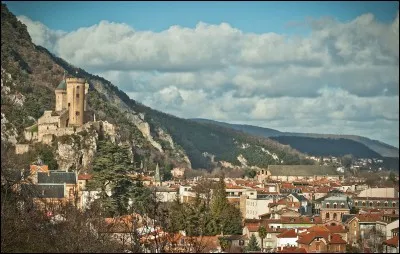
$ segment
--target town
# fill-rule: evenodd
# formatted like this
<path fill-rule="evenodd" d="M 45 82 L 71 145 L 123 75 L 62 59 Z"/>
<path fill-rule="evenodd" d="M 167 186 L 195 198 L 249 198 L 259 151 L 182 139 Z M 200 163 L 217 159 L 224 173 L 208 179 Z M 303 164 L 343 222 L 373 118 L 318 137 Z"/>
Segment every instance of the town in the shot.
<path fill-rule="evenodd" d="M 330 252 L 335 253 L 357 252 L 362 253 L 398 253 L 399 209 L 398 197 L 399 193 L 398 178 L 393 182 L 393 187 L 371 186 L 365 183 L 365 179 L 345 176 L 334 168 L 329 166 L 303 165 L 270 165 L 267 169 L 258 171 L 253 179 L 224 178 L 225 192 L 228 202 L 240 209 L 243 226 L 242 235 L 227 235 L 222 232 L 215 236 L 198 236 L 202 243 L 202 252 L 242 252 L 246 250 L 251 252 L 300 253 Z M 80 174 L 76 172 L 56 171 L 50 170 L 47 165 L 38 163 L 30 167 L 30 176 L 25 180 L 31 180 L 39 189 L 38 195 L 34 197 L 35 203 L 43 208 L 49 217 L 55 221 L 64 219 L 51 204 L 73 204 L 84 211 L 101 191 L 89 191 L 86 187 L 92 179 L 92 174 Z M 159 202 L 164 203 L 173 202 L 178 197 L 180 202 L 185 203 L 196 202 L 196 187 L 203 181 L 219 182 L 220 178 L 208 178 L 198 177 L 186 179 L 184 169 L 176 168 L 172 171 L 174 180 L 162 181 L 158 165 L 154 175 L 132 174 L 132 179 L 140 179 L 145 186 L 153 189 Z M 145 231 L 142 227 L 141 242 L 155 241 L 157 237 L 167 239 L 169 243 L 168 252 L 190 251 L 185 231 L 175 234 L 172 241 L 165 229 L 149 224 Z M 131 214 L 115 218 L 104 218 L 104 225 L 112 224 L 107 233 L 123 244 L 129 244 L 132 227 L 132 223 L 125 223 L 131 220 L 132 216 L 142 222 L 147 219 L 144 214 Z"/>

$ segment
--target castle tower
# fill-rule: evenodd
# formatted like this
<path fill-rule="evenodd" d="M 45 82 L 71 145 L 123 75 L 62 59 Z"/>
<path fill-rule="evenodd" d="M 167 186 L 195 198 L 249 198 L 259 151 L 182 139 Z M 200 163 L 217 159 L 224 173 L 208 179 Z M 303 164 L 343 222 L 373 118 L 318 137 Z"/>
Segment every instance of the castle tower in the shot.
<path fill-rule="evenodd" d="M 65 79 L 63 79 L 55 90 L 56 100 L 56 106 L 55 111 L 62 111 L 66 109 L 67 109 L 67 96 L 66 83 Z"/>
<path fill-rule="evenodd" d="M 85 79 L 79 78 L 66 78 L 67 96 L 67 105 L 69 112 L 69 126 L 82 126 L 84 122 L 84 115 L 85 93 Z"/>

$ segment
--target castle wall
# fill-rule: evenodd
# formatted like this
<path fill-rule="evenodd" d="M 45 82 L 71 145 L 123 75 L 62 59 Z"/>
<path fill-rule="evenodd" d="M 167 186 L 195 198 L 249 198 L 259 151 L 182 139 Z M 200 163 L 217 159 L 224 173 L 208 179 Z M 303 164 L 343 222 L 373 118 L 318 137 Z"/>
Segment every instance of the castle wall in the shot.
<path fill-rule="evenodd" d="M 21 154 L 25 153 L 29 151 L 29 144 L 16 144 L 15 149 L 16 154 Z"/>
<path fill-rule="evenodd" d="M 44 124 L 54 124 L 58 125 L 59 120 L 59 116 L 52 116 L 52 112 L 54 111 L 45 111 L 43 115 L 43 116 L 38 119 L 38 123 L 39 127 Z"/>
<path fill-rule="evenodd" d="M 59 118 L 58 125 L 60 128 L 64 128 L 67 127 L 68 123 L 68 120 L 69 114 L 67 110 L 66 110 L 62 113 L 61 114 Z"/>

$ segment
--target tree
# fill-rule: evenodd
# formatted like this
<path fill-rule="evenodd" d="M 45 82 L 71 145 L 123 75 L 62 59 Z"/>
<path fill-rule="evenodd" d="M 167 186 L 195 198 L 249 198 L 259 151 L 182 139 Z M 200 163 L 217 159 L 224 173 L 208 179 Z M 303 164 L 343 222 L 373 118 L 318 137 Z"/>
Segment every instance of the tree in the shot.
<path fill-rule="evenodd" d="M 215 219 L 220 219 L 222 213 L 226 207 L 228 203 L 227 200 L 227 195 L 225 189 L 225 185 L 224 178 L 225 177 L 221 176 L 218 183 L 217 183 L 216 187 L 213 191 L 213 195 L 211 205 L 211 210 L 213 215 Z"/>
<path fill-rule="evenodd" d="M 263 249 L 264 245 L 263 246 L 263 241 L 267 234 L 266 228 L 264 226 L 260 226 L 258 230 L 259 237 L 261 238 L 261 249 Z"/>
<path fill-rule="evenodd" d="M 394 183 L 398 182 L 397 181 L 395 173 L 392 171 L 391 171 L 389 175 L 389 180 Z"/>
<path fill-rule="evenodd" d="M 260 248 L 257 241 L 255 234 L 252 234 L 250 238 L 249 242 L 246 248 L 247 251 L 259 251 L 260 249 Z"/>
<path fill-rule="evenodd" d="M 343 166 L 348 169 L 352 165 L 354 157 L 353 159 L 353 156 L 350 154 L 346 154 L 348 155 L 344 155 L 341 159 L 341 162 L 342 166 Z"/>

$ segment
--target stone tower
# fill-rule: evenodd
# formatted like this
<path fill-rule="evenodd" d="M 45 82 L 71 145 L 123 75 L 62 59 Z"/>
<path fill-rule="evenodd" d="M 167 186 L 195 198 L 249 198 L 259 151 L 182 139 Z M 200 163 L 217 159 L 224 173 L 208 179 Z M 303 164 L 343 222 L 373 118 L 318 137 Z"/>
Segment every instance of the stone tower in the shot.
<path fill-rule="evenodd" d="M 58 86 L 55 91 L 56 99 L 56 106 L 55 111 L 62 111 L 66 109 L 67 109 L 67 95 L 66 84 L 65 79 L 63 79 Z"/>
<path fill-rule="evenodd" d="M 155 178 L 154 176 L 156 186 L 160 186 L 161 184 L 161 179 L 159 167 L 158 163 L 157 163 L 156 167 Z"/>
<path fill-rule="evenodd" d="M 69 112 L 69 126 L 82 126 L 84 122 L 85 95 L 85 90 L 86 84 L 85 79 L 79 78 L 66 78 L 67 96 L 67 105 Z"/>

